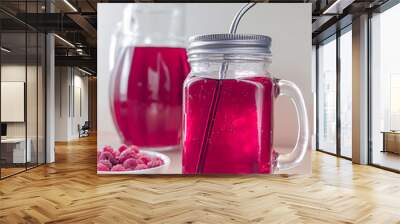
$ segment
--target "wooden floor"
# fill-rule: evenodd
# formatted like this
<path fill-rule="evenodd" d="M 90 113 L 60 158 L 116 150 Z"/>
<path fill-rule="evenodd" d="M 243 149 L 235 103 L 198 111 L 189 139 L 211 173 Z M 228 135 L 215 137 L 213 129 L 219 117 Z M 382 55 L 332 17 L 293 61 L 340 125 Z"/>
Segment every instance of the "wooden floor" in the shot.
<path fill-rule="evenodd" d="M 38 165 L 36 164 L 27 164 L 27 167 L 24 166 L 26 165 L 20 165 L 19 163 L 18 167 L 14 167 L 0 168 L 1 170 L 1 178 L 5 178 L 9 176 L 14 175 L 21 172 L 26 171 L 26 169 L 31 169 L 36 167 Z"/>
<path fill-rule="evenodd" d="M 23 168 L 0 168 L 1 170 L 1 177 L 5 177 L 21 172 L 26 170 L 24 166 Z"/>
<path fill-rule="evenodd" d="M 400 223 L 400 175 L 368 166 L 353 165 L 348 161 L 317 152 L 313 154 L 313 174 L 309 176 L 222 176 L 194 177 L 166 176 L 97 176 L 95 168 L 96 152 L 96 139 L 92 137 L 68 144 L 57 144 L 56 164 L 40 167 L 0 181 L 0 223 L 155 223 L 325 223 Z"/>
<path fill-rule="evenodd" d="M 373 163 L 379 165 L 386 167 L 388 167 L 396 170 L 400 170 L 400 154 L 397 154 L 389 152 L 382 152 L 379 150 L 374 150 L 373 155 Z"/>

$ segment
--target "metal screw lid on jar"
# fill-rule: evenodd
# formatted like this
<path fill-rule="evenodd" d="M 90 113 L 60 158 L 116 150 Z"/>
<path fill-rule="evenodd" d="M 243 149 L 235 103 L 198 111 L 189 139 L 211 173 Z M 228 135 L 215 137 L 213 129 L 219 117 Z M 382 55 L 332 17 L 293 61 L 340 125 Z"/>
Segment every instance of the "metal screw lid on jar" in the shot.
<path fill-rule="evenodd" d="M 270 57 L 271 55 L 271 42 L 272 40 L 269 36 L 253 34 L 208 34 L 206 35 L 198 35 L 190 37 L 189 40 L 188 55 L 189 57 L 194 55 L 201 54 L 251 54 Z"/>

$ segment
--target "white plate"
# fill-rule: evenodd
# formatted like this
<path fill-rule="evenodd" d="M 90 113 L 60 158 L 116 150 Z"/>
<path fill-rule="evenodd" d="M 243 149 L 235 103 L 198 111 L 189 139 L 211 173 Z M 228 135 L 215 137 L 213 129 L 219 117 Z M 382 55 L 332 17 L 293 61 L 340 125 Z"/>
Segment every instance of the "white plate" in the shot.
<path fill-rule="evenodd" d="M 109 175 L 110 174 L 114 175 L 125 174 L 163 174 L 167 171 L 170 164 L 170 160 L 169 157 L 163 154 L 158 152 L 154 152 L 150 151 L 140 150 L 140 153 L 144 154 L 150 157 L 158 157 L 162 159 L 164 163 L 163 165 L 157 167 L 146 169 L 141 170 L 123 171 L 97 171 L 97 174 L 101 174 L 101 175 L 105 174 Z"/>

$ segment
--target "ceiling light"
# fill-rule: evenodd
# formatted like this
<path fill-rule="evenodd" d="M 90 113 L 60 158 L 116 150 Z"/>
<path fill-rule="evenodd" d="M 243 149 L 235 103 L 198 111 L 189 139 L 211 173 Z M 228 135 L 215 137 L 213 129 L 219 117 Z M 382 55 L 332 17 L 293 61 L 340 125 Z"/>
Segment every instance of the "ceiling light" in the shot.
<path fill-rule="evenodd" d="M 7 53 L 10 53 L 12 51 L 4 47 L 1 47 L 1 49 L 0 47 L 1 51 L 3 51 Z"/>
<path fill-rule="evenodd" d="M 356 1 L 357 0 L 335 0 L 327 9 L 326 8 L 322 14 L 327 15 L 332 14 L 336 15 L 338 14 L 342 14 L 344 10 L 345 9 L 350 6 L 350 5 Z"/>
<path fill-rule="evenodd" d="M 330 12 L 338 6 L 338 4 L 343 0 L 337 0 L 326 9 L 324 11 L 322 14 L 332 14 L 332 12 Z M 337 9 L 333 11 L 335 11 L 338 15 L 337 11 Z"/>
<path fill-rule="evenodd" d="M 79 70 L 84 73 L 90 76 L 92 76 L 92 73 L 89 72 L 85 70 L 78 67 L 78 71 Z"/>
<path fill-rule="evenodd" d="M 75 48 L 75 45 L 65 39 L 60 36 L 56 34 L 53 35 L 58 38 L 58 39 L 62 41 L 66 44 L 73 48 Z"/>
<path fill-rule="evenodd" d="M 78 12 L 78 11 L 68 0 L 64 0 L 64 3 L 68 5 L 74 12 Z"/>
<path fill-rule="evenodd" d="M 86 53 L 82 50 L 84 49 L 78 48 L 77 47 L 76 51 L 78 55 L 83 55 Z"/>

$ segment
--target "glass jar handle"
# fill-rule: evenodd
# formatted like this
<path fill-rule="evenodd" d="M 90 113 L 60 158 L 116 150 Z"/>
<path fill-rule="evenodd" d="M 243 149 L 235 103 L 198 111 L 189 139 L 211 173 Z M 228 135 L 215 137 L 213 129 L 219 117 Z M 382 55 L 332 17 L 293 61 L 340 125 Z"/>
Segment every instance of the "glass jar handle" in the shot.
<path fill-rule="evenodd" d="M 288 96 L 294 104 L 297 112 L 298 122 L 298 135 L 296 144 L 293 150 L 286 154 L 278 154 L 276 166 L 277 170 L 285 170 L 290 169 L 298 165 L 303 159 L 306 153 L 308 147 L 309 139 L 309 135 L 308 120 L 307 111 L 305 105 L 304 99 L 300 90 L 294 83 L 286 80 L 279 80 L 279 79 L 275 82 L 277 83 L 276 88 L 277 86 L 278 93 L 277 97 L 282 96 Z"/>

